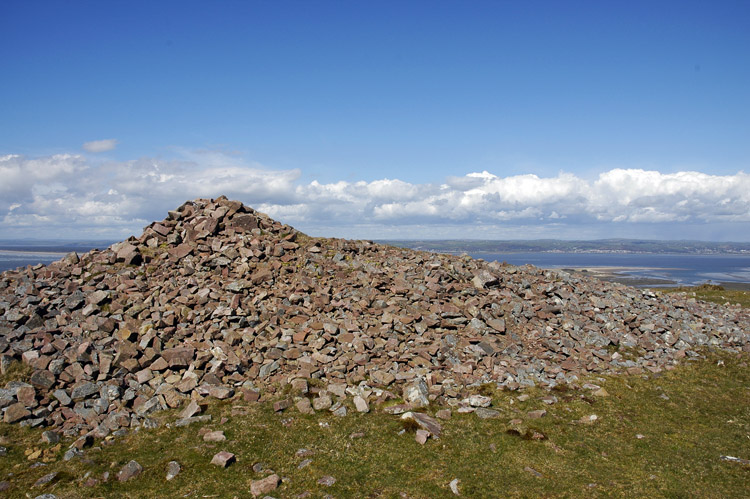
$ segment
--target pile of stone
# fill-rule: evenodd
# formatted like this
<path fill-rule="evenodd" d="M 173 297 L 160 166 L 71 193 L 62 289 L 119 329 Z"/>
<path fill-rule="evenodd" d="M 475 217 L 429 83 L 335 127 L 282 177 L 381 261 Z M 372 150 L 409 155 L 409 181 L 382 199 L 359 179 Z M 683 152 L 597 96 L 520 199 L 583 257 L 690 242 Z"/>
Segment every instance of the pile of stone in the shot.
<path fill-rule="evenodd" d="M 205 397 L 226 398 L 241 393 L 250 400 L 287 383 L 309 399 L 295 403 L 302 412 L 330 410 L 342 415 L 348 406 L 364 411 L 391 397 L 401 397 L 412 408 L 434 401 L 451 407 L 466 404 L 472 387 L 489 382 L 509 388 L 570 382 L 590 373 L 658 371 L 670 367 L 702 345 L 737 351 L 750 349 L 750 316 L 740 307 L 719 307 L 682 296 L 665 296 L 557 271 L 484 262 L 466 257 L 427 253 L 358 241 L 311 238 L 236 201 L 224 198 L 188 201 L 162 221 L 148 226 L 140 236 L 85 255 L 70 254 L 58 262 L 4 272 L 0 277 L 0 368 L 3 372 L 19 360 L 31 370 L 30 383 L 14 381 L 0 389 L 0 406 L 4 422 L 57 427 L 69 436 L 90 433 L 97 437 L 145 422 L 153 411 L 183 406 L 196 407 Z"/>

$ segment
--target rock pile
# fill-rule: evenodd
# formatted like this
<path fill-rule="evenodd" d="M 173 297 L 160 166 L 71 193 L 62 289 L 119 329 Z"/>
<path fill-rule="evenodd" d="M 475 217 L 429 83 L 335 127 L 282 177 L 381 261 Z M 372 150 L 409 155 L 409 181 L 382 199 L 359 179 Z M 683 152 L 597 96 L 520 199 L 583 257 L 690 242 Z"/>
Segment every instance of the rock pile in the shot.
<path fill-rule="evenodd" d="M 58 262 L 4 272 L 0 277 L 0 367 L 3 371 L 19 359 L 32 370 L 30 383 L 12 381 L 0 390 L 0 404 L 5 422 L 57 427 L 67 434 L 100 436 L 145 422 L 153 411 L 184 406 L 188 418 L 200 412 L 199 402 L 206 397 L 227 398 L 240 391 L 249 400 L 286 383 L 312 401 L 297 400 L 296 407 L 303 412 L 326 410 L 345 415 L 347 405 L 363 412 L 390 397 L 401 397 L 412 409 L 434 401 L 451 406 L 467 404 L 468 387 L 491 382 L 510 388 L 571 382 L 583 374 L 666 369 L 703 344 L 731 350 L 750 350 L 750 318 L 744 309 L 714 306 L 681 296 L 667 296 L 530 266 L 517 267 L 462 257 L 395 248 L 362 241 L 311 238 L 239 203 L 224 198 L 188 201 L 162 221 L 148 226 L 141 236 L 83 255 L 70 254 Z"/>

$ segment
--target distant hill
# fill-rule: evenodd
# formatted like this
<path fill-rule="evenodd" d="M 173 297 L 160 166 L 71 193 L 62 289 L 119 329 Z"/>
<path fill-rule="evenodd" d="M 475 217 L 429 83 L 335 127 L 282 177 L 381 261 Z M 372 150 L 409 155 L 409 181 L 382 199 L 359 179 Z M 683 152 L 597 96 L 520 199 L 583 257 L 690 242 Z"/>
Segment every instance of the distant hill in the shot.
<path fill-rule="evenodd" d="M 447 253 L 475 253 L 479 252 L 500 253 L 545 252 L 552 253 L 642 253 L 665 254 L 750 254 L 750 243 L 690 241 L 689 240 L 673 241 L 621 239 L 585 240 L 576 241 L 544 239 L 542 240 L 514 240 L 510 241 L 486 240 L 382 240 L 378 242 L 399 247 Z"/>

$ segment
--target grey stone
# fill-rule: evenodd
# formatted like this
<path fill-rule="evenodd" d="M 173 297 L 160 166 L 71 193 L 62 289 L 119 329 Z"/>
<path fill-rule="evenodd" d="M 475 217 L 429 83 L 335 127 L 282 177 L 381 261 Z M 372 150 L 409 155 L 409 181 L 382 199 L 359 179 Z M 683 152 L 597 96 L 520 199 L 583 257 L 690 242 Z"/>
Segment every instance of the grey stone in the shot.
<path fill-rule="evenodd" d="M 405 386 L 403 390 L 403 399 L 413 408 L 419 408 L 429 406 L 428 389 L 424 379 L 419 379 Z"/>
<path fill-rule="evenodd" d="M 47 430 L 49 431 L 44 431 L 42 434 L 42 441 L 49 444 L 55 444 L 59 442 L 60 440 L 60 434 L 54 431 L 51 431 Z"/>
<path fill-rule="evenodd" d="M 187 418 L 178 419 L 175 423 L 175 427 L 184 427 L 196 422 L 206 422 L 211 421 L 212 417 L 211 415 L 203 415 L 199 416 L 195 416 Z"/>
<path fill-rule="evenodd" d="M 169 481 L 173 479 L 180 473 L 181 467 L 179 463 L 175 461 L 170 461 L 167 465 L 167 469 L 166 480 Z"/>
<path fill-rule="evenodd" d="M 226 440 L 223 430 L 212 431 L 207 433 L 203 436 L 203 440 L 207 442 L 219 442 Z"/>
<path fill-rule="evenodd" d="M 420 427 L 436 437 L 440 437 L 443 428 L 437 420 L 426 414 L 415 412 L 407 412 L 400 416 L 402 420 L 411 420 L 417 423 Z"/>
<path fill-rule="evenodd" d="M 357 411 L 362 413 L 366 413 L 370 411 L 370 409 L 369 405 L 365 399 L 358 395 L 359 396 L 355 396 L 353 401 L 356 409 Z"/>
<path fill-rule="evenodd" d="M 316 482 L 320 485 L 327 486 L 331 486 L 335 484 L 336 482 L 336 478 L 330 475 L 326 475 L 322 477 Z"/>
<path fill-rule="evenodd" d="M 70 448 L 64 453 L 63 460 L 65 461 L 69 461 L 73 459 L 74 458 L 83 456 L 84 453 L 80 450 L 76 448 Z"/>
<path fill-rule="evenodd" d="M 475 411 L 476 416 L 482 419 L 491 419 L 498 418 L 500 415 L 499 411 L 487 408 L 482 407 L 478 407 Z"/>
<path fill-rule="evenodd" d="M 117 477 L 118 481 L 123 482 L 127 481 L 131 479 L 135 478 L 141 474 L 143 470 L 142 466 L 135 460 L 131 460 L 118 472 Z"/>
<path fill-rule="evenodd" d="M 490 397 L 479 395 L 471 395 L 468 399 L 469 404 L 474 407 L 489 407 L 492 401 Z"/>
<path fill-rule="evenodd" d="M 34 483 L 34 487 L 40 487 L 52 482 L 57 476 L 59 474 L 56 472 L 52 472 L 41 477 Z"/>
<path fill-rule="evenodd" d="M 89 382 L 85 382 L 73 387 L 70 398 L 74 401 L 79 401 L 99 393 L 99 389 L 97 385 L 93 383 Z"/>

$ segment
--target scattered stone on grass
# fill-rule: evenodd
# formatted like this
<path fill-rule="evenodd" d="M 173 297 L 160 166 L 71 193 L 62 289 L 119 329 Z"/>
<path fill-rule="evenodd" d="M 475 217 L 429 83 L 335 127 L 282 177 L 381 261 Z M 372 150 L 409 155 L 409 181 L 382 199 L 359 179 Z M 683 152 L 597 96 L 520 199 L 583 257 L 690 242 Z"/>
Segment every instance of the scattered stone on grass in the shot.
<path fill-rule="evenodd" d="M 216 430 L 214 431 L 210 431 L 203 435 L 203 440 L 207 442 L 219 442 L 227 440 L 222 430 Z"/>
<path fill-rule="evenodd" d="M 34 487 L 40 487 L 52 482 L 57 477 L 58 473 L 57 472 L 54 472 L 47 474 L 38 479 L 34 484 Z"/>
<path fill-rule="evenodd" d="M 452 414 L 450 409 L 440 409 L 442 410 L 438 410 L 435 414 L 436 417 L 443 420 L 447 420 L 451 419 Z"/>
<path fill-rule="evenodd" d="M 336 478 L 330 475 L 327 475 L 322 477 L 316 482 L 320 485 L 327 486 L 331 486 L 336 483 Z"/>
<path fill-rule="evenodd" d="M 356 410 L 361 413 L 367 413 L 371 410 L 370 409 L 368 402 L 362 397 L 358 395 L 359 396 L 355 396 L 353 401 L 355 405 Z"/>
<path fill-rule="evenodd" d="M 142 473 L 143 469 L 141 465 L 135 460 L 131 460 L 118 472 L 117 477 L 118 481 L 123 482 L 127 481 L 138 476 Z"/>
<path fill-rule="evenodd" d="M 491 419 L 498 418 L 500 415 L 499 411 L 492 409 L 482 407 L 478 407 L 475 411 L 476 416 L 482 419 Z"/>
<path fill-rule="evenodd" d="M 417 425 L 421 428 L 428 431 L 433 437 L 439 438 L 442 431 L 442 427 L 438 421 L 430 416 L 423 413 L 414 412 L 410 412 L 404 413 L 401 417 L 402 420 L 411 420 L 417 423 Z"/>
<path fill-rule="evenodd" d="M 180 464 L 176 461 L 170 461 L 167 465 L 167 469 L 166 480 L 169 481 L 173 479 L 181 472 L 181 468 Z"/>
<path fill-rule="evenodd" d="M 276 489 L 280 481 L 280 477 L 276 474 L 273 474 L 260 480 L 255 480 L 251 482 L 250 487 L 251 494 L 256 497 L 262 494 L 266 494 Z"/>
<path fill-rule="evenodd" d="M 527 413 L 527 417 L 530 419 L 538 419 L 543 417 L 547 414 L 546 410 L 540 409 L 542 410 L 537 410 L 531 411 Z"/>
<path fill-rule="evenodd" d="M 543 478 L 543 476 L 541 473 L 534 469 L 528 466 L 526 466 L 523 470 L 533 475 L 538 478 Z"/>
<path fill-rule="evenodd" d="M 449 483 L 449 487 L 451 491 L 454 495 L 459 496 L 460 494 L 459 487 L 459 483 L 460 483 L 459 479 L 454 479 Z"/>
<path fill-rule="evenodd" d="M 225 468 L 231 464 L 235 461 L 235 455 L 227 451 L 221 451 L 213 456 L 211 463 L 212 464 Z"/>

